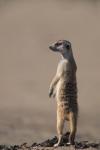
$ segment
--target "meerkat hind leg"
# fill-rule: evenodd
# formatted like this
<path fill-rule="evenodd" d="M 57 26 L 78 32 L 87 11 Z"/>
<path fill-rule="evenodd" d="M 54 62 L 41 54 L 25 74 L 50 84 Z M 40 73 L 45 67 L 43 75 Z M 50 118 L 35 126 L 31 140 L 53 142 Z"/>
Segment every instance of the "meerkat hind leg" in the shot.
<path fill-rule="evenodd" d="M 77 120 L 77 119 L 74 113 L 71 112 L 70 115 L 69 124 L 70 122 L 69 126 L 70 124 L 70 129 L 69 142 L 66 144 L 70 145 L 74 145 L 75 144 L 74 141 L 76 132 Z"/>
<path fill-rule="evenodd" d="M 56 147 L 57 147 L 61 145 L 63 133 L 64 121 L 64 119 L 57 119 L 57 128 L 58 138 L 58 142 L 53 146 Z"/>

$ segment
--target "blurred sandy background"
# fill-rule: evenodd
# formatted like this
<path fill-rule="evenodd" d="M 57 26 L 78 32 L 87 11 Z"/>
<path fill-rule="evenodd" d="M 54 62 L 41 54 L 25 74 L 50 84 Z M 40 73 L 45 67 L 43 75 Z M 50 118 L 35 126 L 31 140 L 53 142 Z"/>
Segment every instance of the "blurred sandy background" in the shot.
<path fill-rule="evenodd" d="M 49 85 L 53 76 L 55 73 L 57 64 L 60 58 L 60 56 L 49 51 L 48 46 L 53 42 L 60 39 L 66 39 L 72 42 L 73 49 L 75 57 L 77 62 L 78 68 L 77 77 L 78 75 L 78 80 L 79 98 L 78 98 L 80 109 L 77 138 L 82 139 L 93 139 L 97 140 L 100 139 L 100 5 L 99 0 L 0 0 L 0 143 L 19 144 L 26 141 L 30 143 L 34 141 L 40 141 L 51 137 L 56 135 L 56 106 L 55 100 L 48 98 L 48 93 Z"/>

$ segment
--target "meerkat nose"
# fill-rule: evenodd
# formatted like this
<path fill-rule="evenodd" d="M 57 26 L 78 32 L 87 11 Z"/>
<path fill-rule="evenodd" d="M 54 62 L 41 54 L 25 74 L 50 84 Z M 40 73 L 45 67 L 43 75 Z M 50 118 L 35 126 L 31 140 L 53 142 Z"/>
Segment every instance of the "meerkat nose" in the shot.
<path fill-rule="evenodd" d="M 49 46 L 49 49 L 52 49 L 52 46 Z"/>

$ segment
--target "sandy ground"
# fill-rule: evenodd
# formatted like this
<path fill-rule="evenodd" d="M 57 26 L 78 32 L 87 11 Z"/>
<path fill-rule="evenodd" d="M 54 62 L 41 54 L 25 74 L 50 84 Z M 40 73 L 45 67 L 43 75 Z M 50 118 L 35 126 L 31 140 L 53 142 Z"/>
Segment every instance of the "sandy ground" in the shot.
<path fill-rule="evenodd" d="M 71 145 L 67 144 L 69 140 L 69 135 L 70 133 L 68 132 L 63 135 L 61 145 L 57 147 L 54 146 L 57 142 L 58 141 L 56 136 L 55 136 L 52 138 L 46 140 L 39 143 L 33 143 L 30 145 L 27 143 L 23 143 L 20 145 L 0 145 L 0 150 L 22 150 L 20 149 L 25 150 L 66 150 L 64 149 L 69 150 L 84 150 L 82 149 L 87 150 L 100 150 L 100 142 L 96 143 L 98 142 L 82 141 L 73 143 L 75 144 L 73 145 Z"/>
<path fill-rule="evenodd" d="M 79 94 L 78 98 L 80 111 L 79 115 L 79 119 L 77 135 L 77 139 L 91 139 L 100 140 L 100 116 L 99 118 L 100 110 L 100 41 L 100 4 L 99 0 L 75 0 L 77 1 L 69 0 L 4 0 L 0 0 L 0 143 L 12 144 L 15 143 L 19 144 L 25 141 L 30 143 L 34 141 L 40 141 L 53 136 L 56 134 L 56 103 L 54 99 L 48 99 L 48 93 L 49 85 L 52 78 L 55 73 L 57 64 L 60 58 L 60 56 L 49 51 L 48 46 L 53 42 L 60 39 L 66 39 L 72 42 L 73 51 L 77 62 L 78 70 L 77 74 L 78 80 L 78 86 Z"/>

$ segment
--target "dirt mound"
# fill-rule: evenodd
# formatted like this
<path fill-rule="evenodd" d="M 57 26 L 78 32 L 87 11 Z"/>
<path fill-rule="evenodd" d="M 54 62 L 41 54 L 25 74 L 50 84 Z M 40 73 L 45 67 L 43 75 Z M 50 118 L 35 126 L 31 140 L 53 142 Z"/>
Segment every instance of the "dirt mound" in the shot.
<path fill-rule="evenodd" d="M 22 145 L 13 145 L 15 146 L 7 145 L 0 145 L 0 150 L 14 150 L 23 149 L 27 149 L 31 150 L 31 149 L 35 148 L 39 149 L 39 147 L 45 147 L 43 148 L 49 147 L 53 147 L 56 142 L 57 144 L 57 140 L 58 141 L 56 136 L 52 138 L 47 140 L 40 143 L 34 143 L 30 146 L 29 147 L 27 143 L 23 143 Z M 100 147 L 100 143 L 95 143 L 87 141 L 82 141 L 80 142 L 75 142 L 74 148 L 76 149 L 80 149 L 93 148 L 99 149 Z M 70 133 L 68 132 L 65 134 L 64 135 L 62 139 L 62 143 L 61 146 L 70 146 L 68 145 L 67 144 L 69 136 Z"/>
<path fill-rule="evenodd" d="M 83 149 L 92 147 L 93 148 L 100 148 L 100 143 L 95 143 L 87 141 L 83 141 L 79 142 L 75 142 L 75 143 L 74 147 L 78 149 Z M 54 138 L 46 140 L 46 141 L 39 143 L 34 143 L 33 142 L 32 147 L 39 147 L 37 146 L 44 147 L 50 147 L 55 146 L 53 145 L 57 143 L 57 140 L 58 142 L 56 135 Z M 70 146 L 68 145 L 67 145 L 69 136 L 70 133 L 68 132 L 65 134 L 64 135 L 62 141 L 62 142 L 61 146 Z"/>

